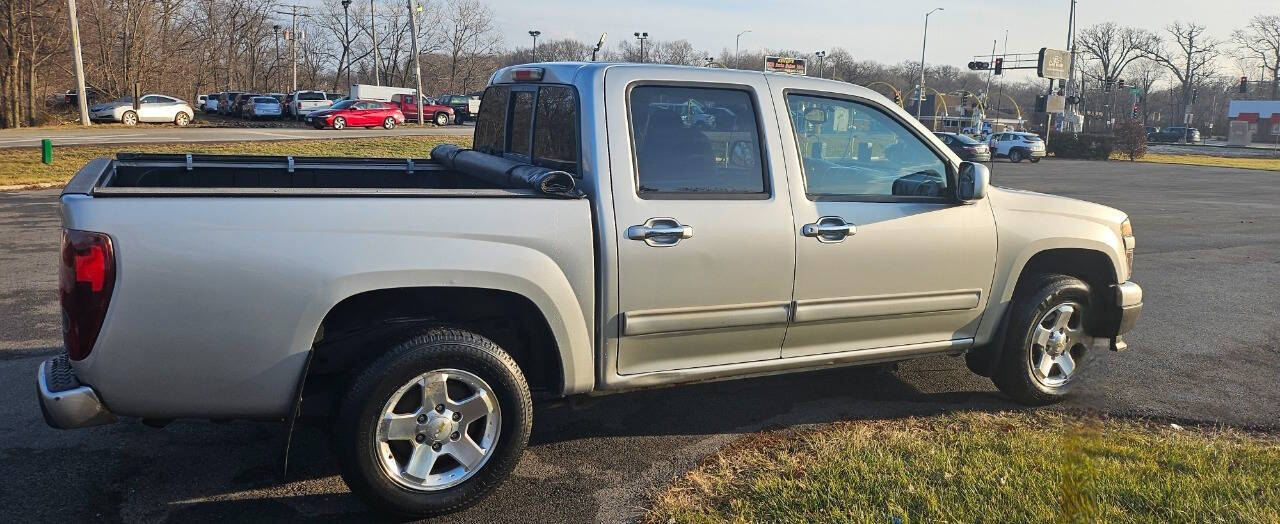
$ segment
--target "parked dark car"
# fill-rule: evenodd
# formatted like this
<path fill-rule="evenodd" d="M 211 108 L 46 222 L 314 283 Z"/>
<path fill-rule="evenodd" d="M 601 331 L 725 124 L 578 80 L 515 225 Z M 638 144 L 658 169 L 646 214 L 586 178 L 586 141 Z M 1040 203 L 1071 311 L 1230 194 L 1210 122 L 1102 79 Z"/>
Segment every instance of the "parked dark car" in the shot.
<path fill-rule="evenodd" d="M 1148 140 L 1152 142 L 1177 142 L 1198 143 L 1202 140 L 1198 128 L 1179 126 L 1173 127 L 1169 127 L 1148 135 Z"/>
<path fill-rule="evenodd" d="M 233 115 L 233 109 L 234 103 L 241 94 L 240 92 L 224 92 L 219 95 L 217 107 L 217 113 L 221 115 L 228 116 Z"/>
<path fill-rule="evenodd" d="M 988 145 L 963 134 L 948 132 L 934 132 L 936 136 L 963 160 L 981 162 L 986 162 L 991 160 L 990 149 Z"/>
<path fill-rule="evenodd" d="M 474 120 L 479 111 L 479 100 L 467 95 L 443 95 L 437 101 L 442 105 L 448 106 L 454 110 L 454 123 L 462 123 L 470 120 Z"/>

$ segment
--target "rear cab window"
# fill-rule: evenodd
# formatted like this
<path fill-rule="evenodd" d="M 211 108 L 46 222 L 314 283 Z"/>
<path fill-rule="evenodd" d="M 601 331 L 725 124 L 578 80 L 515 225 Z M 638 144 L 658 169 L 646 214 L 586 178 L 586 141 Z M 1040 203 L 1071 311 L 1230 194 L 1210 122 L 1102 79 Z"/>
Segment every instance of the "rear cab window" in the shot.
<path fill-rule="evenodd" d="M 576 91 L 573 87 L 561 85 L 516 84 L 490 86 L 484 93 L 480 101 L 484 109 L 477 120 L 472 149 L 497 156 L 502 156 L 544 167 L 561 170 L 580 177 L 579 160 L 579 103 Z M 446 97 L 446 101 L 457 99 L 465 103 L 467 97 Z"/>

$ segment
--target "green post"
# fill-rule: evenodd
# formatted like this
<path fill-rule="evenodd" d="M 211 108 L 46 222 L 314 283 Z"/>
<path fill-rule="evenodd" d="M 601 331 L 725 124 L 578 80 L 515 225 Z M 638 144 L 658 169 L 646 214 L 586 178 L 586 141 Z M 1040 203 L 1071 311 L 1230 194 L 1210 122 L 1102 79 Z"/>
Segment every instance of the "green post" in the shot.
<path fill-rule="evenodd" d="M 53 144 L 51 140 L 47 138 L 42 140 L 42 163 L 47 165 L 52 163 Z"/>

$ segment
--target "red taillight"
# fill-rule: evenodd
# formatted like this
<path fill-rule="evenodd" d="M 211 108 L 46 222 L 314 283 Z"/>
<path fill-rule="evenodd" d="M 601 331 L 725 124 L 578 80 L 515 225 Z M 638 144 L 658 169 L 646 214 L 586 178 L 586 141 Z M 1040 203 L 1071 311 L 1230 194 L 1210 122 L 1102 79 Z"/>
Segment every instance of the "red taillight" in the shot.
<path fill-rule="evenodd" d="M 111 238 L 104 234 L 68 229 L 64 229 L 62 237 L 61 262 L 59 277 L 59 293 L 63 316 L 62 320 L 64 344 L 70 359 L 78 361 L 87 357 L 92 350 L 104 320 L 114 287 L 115 271 L 114 253 Z"/>

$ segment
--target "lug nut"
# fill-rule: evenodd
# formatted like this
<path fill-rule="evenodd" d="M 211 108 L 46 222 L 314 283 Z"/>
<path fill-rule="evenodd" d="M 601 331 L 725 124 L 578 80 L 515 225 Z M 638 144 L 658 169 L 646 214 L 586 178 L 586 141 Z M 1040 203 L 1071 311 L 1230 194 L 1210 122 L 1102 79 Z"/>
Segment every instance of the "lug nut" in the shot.
<path fill-rule="evenodd" d="M 443 413 L 445 407 L 443 404 L 439 404 L 435 407 L 435 411 L 440 412 L 438 413 Z"/>
<path fill-rule="evenodd" d="M 417 423 L 422 424 L 420 423 L 425 423 L 427 419 L 426 415 L 419 415 L 416 420 L 417 420 Z"/>
<path fill-rule="evenodd" d="M 456 412 L 452 414 L 452 419 L 455 421 L 460 421 L 462 417 L 461 413 Z"/>
<path fill-rule="evenodd" d="M 442 448 L 442 444 L 438 442 L 436 442 L 432 444 L 432 449 L 435 451 L 440 451 Z"/>
<path fill-rule="evenodd" d="M 460 433 L 458 432 L 453 432 L 450 436 L 451 439 L 457 441 L 460 437 Z"/>
<path fill-rule="evenodd" d="M 420 434 L 415 437 L 416 442 L 419 443 L 423 443 L 425 440 L 425 436 L 421 434 Z"/>

